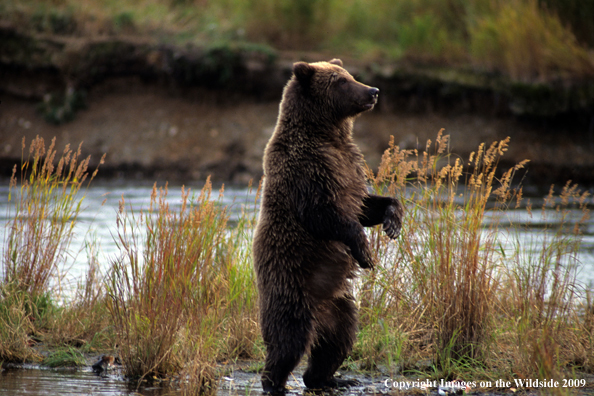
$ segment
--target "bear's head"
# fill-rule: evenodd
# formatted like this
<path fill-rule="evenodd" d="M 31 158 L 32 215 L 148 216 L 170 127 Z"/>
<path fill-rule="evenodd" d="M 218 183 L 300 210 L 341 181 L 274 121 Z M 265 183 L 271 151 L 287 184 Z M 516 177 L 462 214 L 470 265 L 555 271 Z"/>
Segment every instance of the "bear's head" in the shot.
<path fill-rule="evenodd" d="M 298 62 L 293 65 L 294 78 L 292 83 L 299 96 L 299 100 L 312 101 L 316 109 L 339 119 L 355 116 L 365 111 L 372 109 L 377 102 L 379 89 L 365 85 L 357 81 L 343 68 L 341 59 L 334 59 L 328 62 L 318 62 L 314 63 Z"/>

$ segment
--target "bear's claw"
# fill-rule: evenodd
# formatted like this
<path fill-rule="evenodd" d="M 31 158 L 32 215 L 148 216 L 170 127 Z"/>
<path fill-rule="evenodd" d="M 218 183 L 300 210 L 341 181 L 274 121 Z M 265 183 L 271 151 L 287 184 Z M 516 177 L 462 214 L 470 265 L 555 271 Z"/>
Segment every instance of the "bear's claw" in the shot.
<path fill-rule="evenodd" d="M 403 216 L 403 211 L 402 207 L 398 201 L 394 201 L 396 202 L 387 207 L 383 223 L 383 229 L 387 236 L 392 239 L 396 239 L 400 234 L 402 225 L 401 220 Z"/>

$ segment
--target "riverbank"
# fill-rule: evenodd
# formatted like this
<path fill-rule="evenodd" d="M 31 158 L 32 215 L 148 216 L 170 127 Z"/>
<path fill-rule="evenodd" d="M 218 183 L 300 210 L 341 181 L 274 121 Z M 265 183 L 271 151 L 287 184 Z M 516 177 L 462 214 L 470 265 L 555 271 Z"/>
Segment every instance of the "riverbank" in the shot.
<path fill-rule="evenodd" d="M 385 371 L 364 372 L 341 370 L 337 373 L 341 378 L 355 379 L 360 382 L 356 386 L 334 390 L 331 394 L 339 396 L 384 395 L 422 395 L 430 396 L 450 394 L 469 394 L 476 396 L 494 396 L 520 394 L 527 396 L 537 396 L 554 394 L 575 395 L 590 395 L 594 389 L 594 377 L 556 381 L 520 380 L 513 381 L 495 380 L 479 380 L 469 381 L 462 386 L 462 381 L 458 381 L 422 379 L 414 375 L 391 374 Z M 93 373 L 90 367 L 97 357 L 88 357 L 89 367 L 64 367 L 60 369 L 49 369 L 34 365 L 9 365 L 6 372 L 0 374 L 3 380 L 0 384 L 0 392 L 17 396 L 26 394 L 30 396 L 61 396 L 73 393 L 84 394 L 96 392 L 106 395 L 131 395 L 154 396 L 164 395 L 175 396 L 183 394 L 176 385 L 179 379 L 171 381 L 144 382 L 139 385 L 131 383 L 124 378 L 122 370 L 116 367 L 105 373 Z M 218 368 L 220 375 L 216 396 L 261 395 L 262 391 L 259 369 L 263 366 L 261 362 L 247 361 L 239 361 L 234 363 L 221 364 Z M 306 390 L 301 377 L 306 367 L 302 363 L 288 380 L 286 395 L 302 395 Z M 41 382 L 46 386 L 42 389 L 35 385 Z"/>
<path fill-rule="evenodd" d="M 84 141 L 83 153 L 92 155 L 92 164 L 108 154 L 101 176 L 166 180 L 202 180 L 211 174 L 214 180 L 244 184 L 261 176 L 261 155 L 275 123 L 282 88 L 290 75 L 292 62 L 298 60 L 318 61 L 335 55 L 306 52 L 278 52 L 264 46 L 228 42 L 204 47 L 163 45 L 146 37 L 112 36 L 93 38 L 24 33 L 10 22 L 0 22 L 0 137 L 0 166 L 5 176 L 21 158 L 21 140 L 42 136 L 48 141 L 55 136 L 58 146 Z M 391 136 L 401 148 L 424 148 L 424 142 L 442 128 L 449 134 L 452 153 L 465 157 L 481 142 L 499 141 L 510 135 L 512 144 L 506 159 L 510 165 L 530 158 L 525 183 L 536 186 L 563 184 L 570 179 L 587 187 L 594 186 L 594 81 L 553 80 L 546 82 L 515 82 L 498 75 L 432 67 L 418 67 L 401 63 L 366 64 L 358 60 L 344 58 L 346 67 L 363 82 L 380 88 L 380 102 L 374 111 L 359 118 L 355 125 L 355 136 L 371 168 L 376 168 Z"/>

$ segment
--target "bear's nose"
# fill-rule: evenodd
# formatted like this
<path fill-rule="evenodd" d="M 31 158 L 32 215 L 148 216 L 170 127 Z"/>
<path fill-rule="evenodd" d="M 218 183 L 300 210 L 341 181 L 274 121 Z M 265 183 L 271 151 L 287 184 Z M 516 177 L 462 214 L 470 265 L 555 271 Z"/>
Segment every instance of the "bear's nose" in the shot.
<path fill-rule="evenodd" d="M 370 95 L 374 98 L 377 98 L 379 93 L 379 89 L 374 87 L 372 89 L 371 87 L 369 91 Z"/>

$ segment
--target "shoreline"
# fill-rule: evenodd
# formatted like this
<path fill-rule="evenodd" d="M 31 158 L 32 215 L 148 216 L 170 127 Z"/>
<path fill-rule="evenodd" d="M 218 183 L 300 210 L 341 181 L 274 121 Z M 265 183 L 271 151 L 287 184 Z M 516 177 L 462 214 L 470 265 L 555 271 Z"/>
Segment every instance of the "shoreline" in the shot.
<path fill-rule="evenodd" d="M 58 147 L 83 143 L 83 155 L 92 155 L 92 166 L 107 152 L 107 160 L 99 176 L 111 178 L 190 180 L 203 180 L 210 174 L 214 180 L 246 185 L 250 179 L 260 179 L 262 151 L 275 124 L 281 92 L 290 75 L 292 62 L 298 60 L 314 61 L 327 58 L 326 54 L 299 52 L 280 52 L 247 43 L 214 44 L 208 47 L 162 45 L 147 37 L 113 36 L 95 38 L 55 36 L 22 33 L 8 22 L 0 22 L 0 44 L 3 54 L 0 60 L 0 134 L 0 173 L 8 177 L 14 164 L 20 162 L 22 137 L 30 141 L 38 135 L 49 141 L 56 136 Z M 382 65 L 344 58 L 345 67 L 365 83 L 380 88 L 380 100 L 375 110 L 359 118 L 355 124 L 355 137 L 372 169 L 377 166 L 391 136 L 402 149 L 424 149 L 424 141 L 434 138 L 442 127 L 451 136 L 452 152 L 465 159 L 482 142 L 489 143 L 511 137 L 510 149 L 504 160 L 511 166 L 525 159 L 531 160 L 524 178 L 528 185 L 541 186 L 545 191 L 551 183 L 562 185 L 569 179 L 591 190 L 594 183 L 594 81 L 513 82 L 500 76 L 461 70 L 390 63 Z"/>

